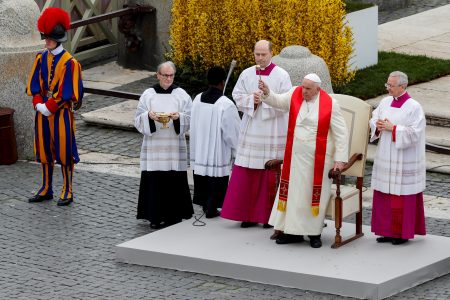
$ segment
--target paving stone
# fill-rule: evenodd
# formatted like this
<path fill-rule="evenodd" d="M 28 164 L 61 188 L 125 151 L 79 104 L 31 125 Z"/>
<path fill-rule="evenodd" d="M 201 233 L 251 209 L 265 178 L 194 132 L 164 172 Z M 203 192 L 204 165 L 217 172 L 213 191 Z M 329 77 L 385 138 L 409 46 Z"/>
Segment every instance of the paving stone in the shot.
<path fill-rule="evenodd" d="M 139 179 L 135 178 L 75 170 L 74 179 L 76 183 L 74 191 L 75 201 L 71 207 L 57 207 L 55 200 L 37 204 L 31 204 L 26 201 L 28 195 L 23 190 L 33 191 L 39 184 L 39 165 L 33 163 L 19 162 L 10 166 L 0 166 L 0 228 L 2 228 L 2 240 L 0 250 L 0 299 L 197 299 L 343 299 L 338 296 L 205 275 L 178 271 L 124 264 L 115 261 L 115 245 L 150 232 L 148 222 L 135 219 Z M 450 276 L 445 276 L 401 293 L 393 299 L 427 299 L 431 291 L 434 299 L 446 299 L 450 292 Z M 430 234 L 450 236 L 450 220 L 427 218 L 427 229 Z M 55 190 L 60 187 L 62 177 L 59 173 L 54 175 Z M 370 222 L 371 210 L 364 210 L 364 222 L 367 226 Z M 97 197 L 92 197 L 91 192 L 95 187 Z M 121 193 L 122 187 L 128 187 L 126 193 Z M 195 206 L 196 213 L 200 213 L 200 208 Z M 114 195 L 122 194 L 120 200 Z"/>
<path fill-rule="evenodd" d="M 55 200 L 37 204 L 29 204 L 26 200 L 34 193 L 40 182 L 40 168 L 38 164 L 19 162 L 10 166 L 0 166 L 0 299 L 179 299 L 346 299 L 338 296 L 199 274 L 125 264 L 116 262 L 114 245 L 151 232 L 147 221 L 135 220 L 139 179 L 135 178 L 75 170 L 74 179 L 74 193 L 75 201 L 71 207 L 57 207 Z M 126 100 L 89 94 L 85 99 L 83 107 L 76 112 L 77 126 L 77 141 L 80 149 L 139 158 L 142 136 L 137 132 L 87 125 L 80 118 L 81 113 L 118 103 Z M 450 299 L 450 274 L 392 296 L 391 299 Z M 450 3 L 450 0 L 410 0 L 410 6 L 406 9 L 379 13 L 379 24 Z M 450 198 L 449 177 L 438 173 L 427 173 L 427 194 Z M 450 237 L 450 220 L 426 218 L 427 231 L 431 234 Z M 122 86 L 116 89 L 140 93 L 153 84 L 154 80 L 149 78 Z M 54 182 L 55 193 L 58 194 L 62 181 L 60 171 L 56 168 Z M 366 208 L 363 215 L 364 225 L 370 225 L 371 210 Z M 364 187 L 370 186 L 371 165 L 367 165 Z M 196 213 L 200 213 L 200 209 L 195 207 Z"/>

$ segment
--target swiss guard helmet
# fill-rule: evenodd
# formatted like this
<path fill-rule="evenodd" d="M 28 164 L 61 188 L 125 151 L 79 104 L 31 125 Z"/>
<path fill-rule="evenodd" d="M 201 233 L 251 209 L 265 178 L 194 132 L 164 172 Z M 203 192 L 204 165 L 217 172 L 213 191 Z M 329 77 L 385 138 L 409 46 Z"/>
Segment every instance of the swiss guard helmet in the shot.
<path fill-rule="evenodd" d="M 37 27 L 41 34 L 41 39 L 49 39 L 53 40 L 57 42 L 63 42 L 67 41 L 67 30 L 70 29 L 70 18 L 68 13 L 62 9 L 53 7 L 44 10 L 42 14 L 39 18 L 37 22 Z"/>

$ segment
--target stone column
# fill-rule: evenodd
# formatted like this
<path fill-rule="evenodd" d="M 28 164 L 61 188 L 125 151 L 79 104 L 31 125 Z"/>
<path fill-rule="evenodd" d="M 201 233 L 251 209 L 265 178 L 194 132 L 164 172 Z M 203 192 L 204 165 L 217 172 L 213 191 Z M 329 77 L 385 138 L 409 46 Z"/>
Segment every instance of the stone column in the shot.
<path fill-rule="evenodd" d="M 32 105 L 31 98 L 25 94 L 25 89 L 27 82 L 28 76 L 36 54 L 44 45 L 37 30 L 37 20 L 40 15 L 40 11 L 34 0 L 0 0 L 0 107 L 7 107 L 15 109 L 14 120 L 14 124 L 16 137 L 17 149 L 19 159 L 33 159 L 34 155 L 33 151 L 34 131 L 34 117 L 35 113 Z"/>
<path fill-rule="evenodd" d="M 327 66 L 325 62 L 322 58 L 312 54 L 308 48 L 297 45 L 289 46 L 282 49 L 279 55 L 273 57 L 272 61 L 277 65 L 283 68 L 289 73 L 293 85 L 295 86 L 300 85 L 305 75 L 311 73 L 315 73 L 320 77 L 322 82 L 321 87 L 323 89 L 328 93 L 333 93 L 330 74 Z"/>

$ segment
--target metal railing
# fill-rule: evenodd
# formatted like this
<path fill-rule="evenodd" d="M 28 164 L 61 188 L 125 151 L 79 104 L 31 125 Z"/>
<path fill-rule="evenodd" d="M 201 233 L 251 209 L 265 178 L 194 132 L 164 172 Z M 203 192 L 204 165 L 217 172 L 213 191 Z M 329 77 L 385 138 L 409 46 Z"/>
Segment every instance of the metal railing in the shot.
<path fill-rule="evenodd" d="M 85 87 L 83 92 L 94 94 L 106 96 L 135 100 L 139 100 L 139 99 L 141 95 L 136 93 L 126 92 L 122 91 L 110 90 L 94 88 L 89 88 Z"/>
<path fill-rule="evenodd" d="M 155 10 L 152 6 L 136 5 L 130 6 L 122 9 L 118 9 L 118 0 L 82 0 L 78 1 L 68 0 L 37 0 L 36 2 L 42 10 L 54 6 L 59 7 L 67 11 L 73 19 L 79 19 L 71 23 L 71 29 L 68 33 L 68 41 L 63 44 L 65 48 L 80 61 L 92 58 L 101 57 L 110 57 L 117 54 L 119 27 L 118 17 L 126 16 L 143 13 L 148 13 Z M 111 21 L 109 22 L 101 22 L 103 21 Z"/>

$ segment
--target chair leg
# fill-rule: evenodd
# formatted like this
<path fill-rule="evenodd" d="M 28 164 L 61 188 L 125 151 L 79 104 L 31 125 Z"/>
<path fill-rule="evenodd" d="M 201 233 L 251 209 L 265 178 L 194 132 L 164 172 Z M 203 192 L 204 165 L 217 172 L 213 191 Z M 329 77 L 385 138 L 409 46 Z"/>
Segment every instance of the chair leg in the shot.
<path fill-rule="evenodd" d="M 335 200 L 335 230 L 336 228 L 335 243 L 330 247 L 335 248 L 337 248 L 341 246 L 342 242 L 342 237 L 340 233 L 340 230 L 342 226 L 342 198 L 340 197 L 336 197 Z"/>
<path fill-rule="evenodd" d="M 359 211 L 356 215 L 355 224 L 356 222 L 356 235 L 358 235 L 362 234 L 362 193 L 363 181 L 363 177 L 359 177 L 357 178 L 356 187 L 358 188 L 359 192 Z"/>
<path fill-rule="evenodd" d="M 356 214 L 356 218 L 355 222 L 356 228 L 356 233 L 357 235 L 362 234 L 362 211 L 361 211 L 357 213 Z"/>

